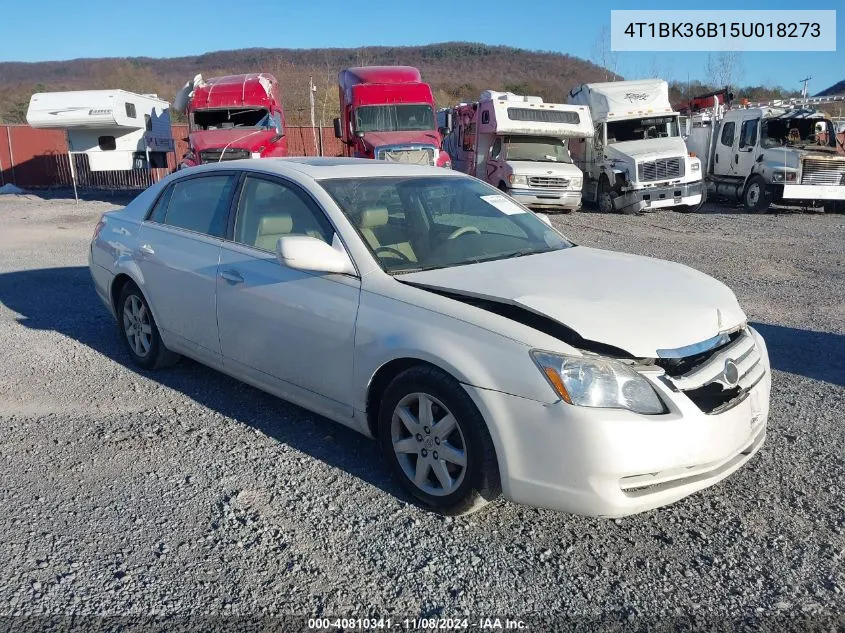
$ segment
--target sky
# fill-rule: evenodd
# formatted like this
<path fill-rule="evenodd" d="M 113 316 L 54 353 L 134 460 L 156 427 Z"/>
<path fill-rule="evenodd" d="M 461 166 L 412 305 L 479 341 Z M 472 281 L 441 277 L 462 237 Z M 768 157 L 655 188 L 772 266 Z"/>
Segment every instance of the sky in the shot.
<path fill-rule="evenodd" d="M 837 52 L 742 52 L 741 73 L 736 85 L 777 85 L 800 90 L 800 80 L 811 74 L 810 95 L 845 79 L 845 0 L 708 0 L 696 6 L 667 0 L 526 0 L 520 3 L 509 0 L 457 1 L 423 0 L 252 0 L 242 3 L 225 0 L 203 0 L 199 2 L 149 3 L 88 0 L 82 4 L 63 0 L 43 0 L 34 6 L 24 2 L 7 2 L 0 10 L 0 61 L 39 61 L 94 57 L 168 57 L 192 55 L 213 51 L 253 47 L 308 48 L 418 45 L 448 41 L 470 41 L 565 53 L 587 59 L 594 58 L 597 38 L 603 26 L 610 27 L 610 9 L 664 10 L 669 9 L 837 9 Z M 707 52 L 642 53 L 620 52 L 616 71 L 629 78 L 659 75 L 668 80 L 706 80 Z"/>

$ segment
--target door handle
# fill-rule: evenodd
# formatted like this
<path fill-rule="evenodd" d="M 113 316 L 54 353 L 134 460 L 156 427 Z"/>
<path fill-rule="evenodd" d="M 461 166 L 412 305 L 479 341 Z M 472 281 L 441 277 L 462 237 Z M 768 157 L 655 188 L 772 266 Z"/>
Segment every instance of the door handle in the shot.
<path fill-rule="evenodd" d="M 735 164 L 738 164 L 738 161 L 739 157 L 737 153 L 734 160 Z"/>
<path fill-rule="evenodd" d="M 154 249 L 148 244 L 141 244 L 138 248 L 139 251 L 144 254 L 149 255 L 154 255 L 155 253 Z"/>
<path fill-rule="evenodd" d="M 718 165 L 719 161 L 719 156 L 717 153 L 715 156 L 715 161 Z"/>
<path fill-rule="evenodd" d="M 227 269 L 220 272 L 220 277 L 229 282 L 234 284 L 244 282 L 243 277 L 235 270 L 231 269 Z"/>

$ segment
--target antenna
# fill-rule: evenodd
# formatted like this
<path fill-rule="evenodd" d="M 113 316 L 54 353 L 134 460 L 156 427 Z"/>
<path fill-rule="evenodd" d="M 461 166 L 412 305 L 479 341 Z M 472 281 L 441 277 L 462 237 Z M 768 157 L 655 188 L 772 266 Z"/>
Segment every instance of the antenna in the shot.
<path fill-rule="evenodd" d="M 807 92 L 808 82 L 812 79 L 812 75 L 807 77 L 801 80 L 799 80 L 799 84 L 803 82 L 802 96 L 802 100 L 807 98 Z"/>

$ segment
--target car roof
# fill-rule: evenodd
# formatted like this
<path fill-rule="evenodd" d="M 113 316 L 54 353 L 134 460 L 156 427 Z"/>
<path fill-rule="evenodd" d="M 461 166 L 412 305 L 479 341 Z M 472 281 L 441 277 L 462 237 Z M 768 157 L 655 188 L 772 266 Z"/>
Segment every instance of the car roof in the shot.
<path fill-rule="evenodd" d="M 281 158 L 245 159 L 220 162 L 192 167 L 184 171 L 185 176 L 203 171 L 242 169 L 292 177 L 303 175 L 315 180 L 342 178 L 360 178 L 394 176 L 435 176 L 468 177 L 459 172 L 439 167 L 403 164 L 359 158 L 327 157 L 288 157 Z"/>

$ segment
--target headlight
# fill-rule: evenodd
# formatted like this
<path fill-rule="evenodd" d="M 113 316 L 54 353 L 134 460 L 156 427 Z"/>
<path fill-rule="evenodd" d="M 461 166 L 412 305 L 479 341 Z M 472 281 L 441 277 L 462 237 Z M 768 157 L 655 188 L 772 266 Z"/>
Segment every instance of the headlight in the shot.
<path fill-rule="evenodd" d="M 527 176 L 521 175 L 517 175 L 511 174 L 509 177 L 510 184 L 515 185 L 527 185 Z"/>
<path fill-rule="evenodd" d="M 452 163 L 449 161 L 447 161 L 441 166 L 446 169 L 451 169 L 452 167 Z"/>
<path fill-rule="evenodd" d="M 772 181 L 776 183 L 781 182 L 794 182 L 796 179 L 796 173 L 794 172 L 774 171 L 772 177 Z"/>
<path fill-rule="evenodd" d="M 691 163 L 691 171 L 700 171 L 701 165 L 702 164 L 698 161 Z"/>
<path fill-rule="evenodd" d="M 624 409 L 643 414 L 660 414 L 666 411 L 665 406 L 647 379 L 622 363 L 606 359 L 568 356 L 535 350 L 531 352 L 534 360 L 556 393 L 569 404 L 587 407 Z"/>
<path fill-rule="evenodd" d="M 261 157 L 261 153 L 259 152 L 251 152 L 251 158 L 254 159 L 260 159 Z"/>
<path fill-rule="evenodd" d="M 570 180 L 570 188 L 574 189 L 579 190 L 582 188 L 583 181 L 582 177 L 575 177 Z"/>

